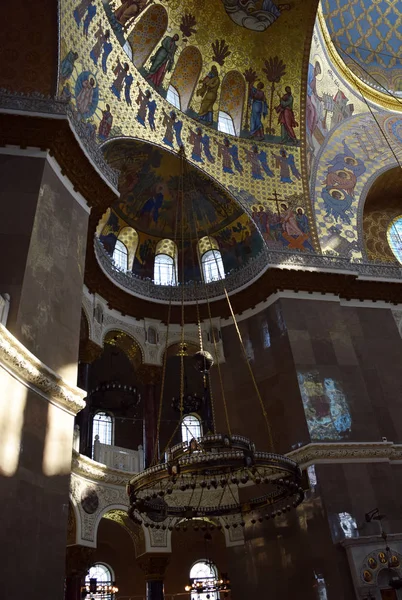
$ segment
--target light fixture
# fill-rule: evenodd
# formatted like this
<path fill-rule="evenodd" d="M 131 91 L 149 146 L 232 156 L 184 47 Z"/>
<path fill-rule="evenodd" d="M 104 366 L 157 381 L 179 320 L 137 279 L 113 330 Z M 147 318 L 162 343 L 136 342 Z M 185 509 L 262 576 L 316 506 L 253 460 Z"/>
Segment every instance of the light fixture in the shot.
<path fill-rule="evenodd" d="M 181 337 L 179 346 L 180 370 L 178 374 L 179 389 L 178 402 L 179 420 L 166 446 L 164 458 L 160 460 L 157 454 L 159 439 L 155 441 L 153 465 L 133 476 L 127 486 L 130 505 L 128 515 L 135 522 L 151 528 L 187 531 L 189 527 L 199 530 L 245 527 L 247 521 L 252 525 L 280 516 L 296 507 L 303 501 L 304 493 L 301 484 L 301 470 L 294 461 L 273 452 L 257 451 L 253 442 L 247 437 L 231 433 L 229 407 L 225 395 L 216 340 L 213 340 L 215 358 L 203 348 L 203 338 L 198 306 L 197 308 L 200 349 L 193 357 L 194 365 L 203 378 L 205 390 L 210 391 L 210 369 L 216 364 L 226 424 L 226 432 L 216 433 L 215 420 L 212 415 L 208 433 L 199 438 L 170 445 L 185 413 L 185 383 L 184 358 L 187 352 L 184 334 L 184 298 L 182 294 L 181 311 Z M 180 156 L 183 162 L 177 206 L 175 242 L 179 223 L 181 230 L 181 286 L 184 286 L 184 222 L 188 219 L 187 230 L 195 233 L 195 241 L 190 239 L 190 250 L 196 247 L 198 230 L 205 236 L 205 224 L 209 220 L 204 217 L 202 229 L 198 225 L 197 216 L 203 207 L 185 207 L 185 184 L 186 164 L 183 149 Z M 242 353 L 252 381 L 267 432 L 267 440 L 271 450 L 273 446 L 271 430 L 263 400 L 259 391 L 228 294 L 225 289 L 225 294 L 240 343 Z M 159 438 L 163 399 L 164 378 L 161 387 L 157 433 Z M 209 330 L 213 328 L 209 304 L 208 284 L 203 282 L 210 321 Z M 206 404 L 210 404 L 210 413 L 214 415 L 212 394 L 205 392 Z M 165 345 L 163 371 L 165 375 L 169 342 L 167 334 Z M 170 305 L 166 324 L 169 332 Z M 187 193 L 189 199 L 195 194 Z M 199 527 L 199 518 L 204 521 Z"/>
<path fill-rule="evenodd" d="M 92 598 L 94 594 L 98 598 L 109 597 L 113 598 L 115 594 L 117 594 L 119 590 L 116 586 L 114 582 L 98 582 L 96 578 L 91 578 L 81 589 L 81 597 L 86 599 L 87 595 L 91 595 L 90 598 Z"/>

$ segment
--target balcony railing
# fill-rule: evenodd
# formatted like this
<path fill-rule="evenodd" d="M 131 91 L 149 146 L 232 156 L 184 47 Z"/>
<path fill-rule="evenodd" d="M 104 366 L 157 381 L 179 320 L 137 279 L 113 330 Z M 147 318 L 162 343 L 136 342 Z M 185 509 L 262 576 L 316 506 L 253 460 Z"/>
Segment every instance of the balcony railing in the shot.
<path fill-rule="evenodd" d="M 94 442 L 93 460 L 112 468 L 134 473 L 138 473 L 144 469 L 144 453 L 142 445 L 138 446 L 138 450 L 133 450 L 121 447 L 101 443 L 97 435 Z"/>

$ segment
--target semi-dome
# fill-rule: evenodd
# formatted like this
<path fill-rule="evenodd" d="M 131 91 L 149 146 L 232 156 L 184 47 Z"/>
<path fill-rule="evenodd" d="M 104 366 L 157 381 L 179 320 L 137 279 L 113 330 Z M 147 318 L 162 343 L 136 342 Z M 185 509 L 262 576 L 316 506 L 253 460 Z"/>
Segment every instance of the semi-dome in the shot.
<path fill-rule="evenodd" d="M 176 155 L 153 145 L 132 140 L 110 141 L 104 148 L 104 155 L 109 164 L 120 172 L 120 196 L 98 223 L 97 233 L 100 241 L 106 251 L 129 277 L 126 286 L 133 292 L 139 292 L 140 280 L 157 280 L 155 273 L 158 256 L 163 255 L 173 260 L 175 272 L 174 283 L 201 284 L 205 279 L 202 274 L 203 256 L 212 251 L 212 261 L 218 258 L 222 261 L 222 267 L 211 280 L 226 278 L 235 275 L 256 261 L 263 249 L 263 239 L 251 218 L 244 210 L 219 184 L 197 169 L 188 164 L 184 155 Z M 127 257 L 121 265 L 116 252 L 127 250 Z M 121 283 L 121 273 L 116 273 Z"/>

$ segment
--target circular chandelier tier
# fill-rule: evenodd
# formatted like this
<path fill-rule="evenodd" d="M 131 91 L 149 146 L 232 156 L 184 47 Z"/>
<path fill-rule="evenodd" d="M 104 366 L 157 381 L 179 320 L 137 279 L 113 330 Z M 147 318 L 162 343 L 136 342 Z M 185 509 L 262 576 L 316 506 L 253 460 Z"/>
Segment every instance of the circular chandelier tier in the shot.
<path fill-rule="evenodd" d="M 257 452 L 253 443 L 247 438 L 237 435 L 211 434 L 200 438 L 178 444 L 169 449 L 166 454 L 166 462 L 157 464 L 132 477 L 127 487 L 130 502 L 129 517 L 138 524 L 165 529 L 167 525 L 170 529 L 183 527 L 183 523 L 192 520 L 222 518 L 226 527 L 245 525 L 245 516 L 251 516 L 252 523 L 262 510 L 266 513 L 263 517 L 270 518 L 296 507 L 303 501 L 304 493 L 301 484 L 301 470 L 295 462 L 283 456 L 267 452 Z M 275 509 L 275 512 L 266 512 Z"/>

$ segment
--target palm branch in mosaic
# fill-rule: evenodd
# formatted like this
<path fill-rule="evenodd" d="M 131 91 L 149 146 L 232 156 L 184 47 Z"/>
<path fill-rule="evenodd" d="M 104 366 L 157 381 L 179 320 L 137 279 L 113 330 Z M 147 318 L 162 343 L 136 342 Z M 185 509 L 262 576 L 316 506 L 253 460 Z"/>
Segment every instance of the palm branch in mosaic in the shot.
<path fill-rule="evenodd" d="M 272 124 L 273 108 L 273 101 L 276 84 L 280 82 L 281 78 L 286 74 L 286 66 L 281 59 L 276 56 L 268 59 L 264 61 L 266 67 L 263 67 L 263 71 L 266 75 L 267 79 L 271 84 L 271 93 L 269 107 L 269 126 L 266 133 L 273 135 L 275 134 L 275 130 Z"/>

